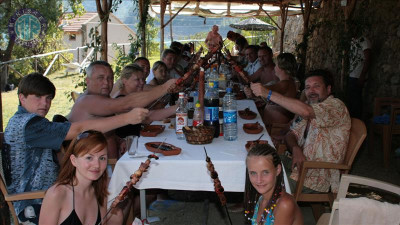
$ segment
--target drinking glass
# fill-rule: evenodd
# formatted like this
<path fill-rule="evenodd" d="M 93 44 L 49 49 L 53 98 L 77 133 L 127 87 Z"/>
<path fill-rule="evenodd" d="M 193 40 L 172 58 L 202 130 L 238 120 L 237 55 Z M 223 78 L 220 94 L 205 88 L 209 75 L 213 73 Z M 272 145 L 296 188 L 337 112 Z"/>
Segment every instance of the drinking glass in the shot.
<path fill-rule="evenodd" d="M 138 149 L 138 142 L 139 136 L 134 135 L 130 135 L 125 138 L 126 140 L 126 145 L 128 150 L 128 154 L 131 155 L 135 155 Z"/>

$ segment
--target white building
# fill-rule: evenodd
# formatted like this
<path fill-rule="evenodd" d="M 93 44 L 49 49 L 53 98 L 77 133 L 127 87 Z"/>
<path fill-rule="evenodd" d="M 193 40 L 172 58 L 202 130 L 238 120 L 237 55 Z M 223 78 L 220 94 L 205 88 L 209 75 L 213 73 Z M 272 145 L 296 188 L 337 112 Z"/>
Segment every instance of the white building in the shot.
<path fill-rule="evenodd" d="M 100 19 L 97 12 L 87 12 L 81 16 L 77 16 L 71 19 L 67 19 L 69 14 L 65 15 L 65 19 L 62 20 L 61 25 L 64 32 L 64 42 L 68 48 L 75 48 L 85 46 L 92 41 L 89 36 L 91 29 L 97 27 L 98 32 L 101 34 L 101 30 Z M 119 19 L 114 15 L 111 12 L 108 23 L 108 62 L 112 63 L 116 56 L 116 51 L 110 45 L 114 43 L 121 44 L 126 44 L 125 49 L 129 52 L 129 41 L 130 35 L 136 39 L 136 33 Z M 84 59 L 88 52 L 83 51 L 85 50 L 80 49 L 74 53 L 74 62 L 80 62 Z M 98 54 L 98 58 L 100 57 Z"/>

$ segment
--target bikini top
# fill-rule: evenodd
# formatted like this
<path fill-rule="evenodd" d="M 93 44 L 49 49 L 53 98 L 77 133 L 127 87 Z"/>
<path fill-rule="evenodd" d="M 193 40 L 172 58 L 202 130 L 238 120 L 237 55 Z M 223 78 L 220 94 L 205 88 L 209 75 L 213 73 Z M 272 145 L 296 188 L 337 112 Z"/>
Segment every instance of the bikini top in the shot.
<path fill-rule="evenodd" d="M 83 225 L 78 216 L 75 210 L 74 192 L 74 186 L 72 186 L 73 194 L 73 209 L 70 214 L 60 225 Z M 97 219 L 94 225 L 96 225 L 100 223 L 101 221 L 101 215 L 99 205 L 98 208 L 98 214 Z"/>

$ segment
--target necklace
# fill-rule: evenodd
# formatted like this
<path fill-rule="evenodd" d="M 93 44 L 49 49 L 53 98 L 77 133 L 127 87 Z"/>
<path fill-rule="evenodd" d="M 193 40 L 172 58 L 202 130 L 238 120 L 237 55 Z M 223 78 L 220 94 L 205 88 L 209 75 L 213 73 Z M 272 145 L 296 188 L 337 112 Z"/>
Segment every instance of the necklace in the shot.
<path fill-rule="evenodd" d="M 281 194 L 281 192 L 274 194 L 271 200 L 271 203 L 269 207 L 265 207 L 262 214 L 261 215 L 260 221 L 257 223 L 257 217 L 259 206 L 261 203 L 261 199 L 259 199 L 259 203 L 257 204 L 252 218 L 248 217 L 249 220 L 251 220 L 251 224 L 253 225 L 274 224 L 273 210 L 277 207 L 276 203 Z M 249 211 L 245 211 L 245 215 L 247 218 L 247 215 L 251 212 Z"/>

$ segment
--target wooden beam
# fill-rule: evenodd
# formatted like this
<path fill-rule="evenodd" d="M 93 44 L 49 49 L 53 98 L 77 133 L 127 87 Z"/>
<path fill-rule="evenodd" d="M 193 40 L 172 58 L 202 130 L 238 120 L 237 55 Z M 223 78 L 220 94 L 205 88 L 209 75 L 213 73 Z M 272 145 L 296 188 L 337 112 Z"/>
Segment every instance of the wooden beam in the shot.
<path fill-rule="evenodd" d="M 168 23 L 165 23 L 162 27 L 162 28 L 166 28 L 164 27 L 166 26 L 180 13 L 190 2 L 191 1 L 187 1 L 185 5 L 181 8 L 178 10 L 178 12 L 171 17 L 170 16 L 170 19 L 166 22 Z M 171 12 L 170 15 L 171 16 Z"/>
<path fill-rule="evenodd" d="M 268 12 L 267 12 L 262 8 L 262 4 L 260 4 L 261 8 L 261 9 L 271 20 L 278 28 L 279 30 L 283 30 L 282 29 L 274 19 L 270 16 Z"/>
<path fill-rule="evenodd" d="M 170 23 L 169 22 L 170 28 L 170 38 L 172 44 L 173 41 L 173 34 L 172 23 L 172 19 Z M 170 5 L 169 3 L 169 14 L 172 15 L 171 3 Z"/>
<path fill-rule="evenodd" d="M 256 4 L 260 3 L 265 4 L 270 4 L 268 5 L 274 4 L 279 5 L 280 0 L 199 0 L 202 2 L 209 2 L 228 3 L 233 3 L 252 4 Z M 286 1 L 290 4 L 298 4 L 298 0 L 292 0 L 290 1 Z M 185 2 L 188 0 L 171 0 L 168 2 Z M 200 1 L 191 0 L 191 2 L 198 2 Z"/>
<path fill-rule="evenodd" d="M 164 49 L 164 18 L 166 6 L 166 0 L 161 0 L 160 3 L 160 26 L 161 30 L 160 45 L 160 57 Z"/>
<path fill-rule="evenodd" d="M 147 49 L 146 42 L 146 25 L 145 20 L 146 22 L 147 18 L 144 18 L 144 11 L 146 10 L 144 7 L 144 0 L 139 0 L 139 13 L 140 17 L 141 25 L 138 29 L 140 30 L 141 42 L 141 56 L 145 57 L 147 56 L 147 52 L 146 47 Z"/>
<path fill-rule="evenodd" d="M 280 6 L 281 16 L 281 33 L 280 42 L 281 40 L 280 47 L 280 53 L 283 53 L 283 46 L 284 38 L 285 28 L 287 20 L 288 10 L 288 5 L 283 1 L 282 1 Z"/>

